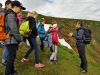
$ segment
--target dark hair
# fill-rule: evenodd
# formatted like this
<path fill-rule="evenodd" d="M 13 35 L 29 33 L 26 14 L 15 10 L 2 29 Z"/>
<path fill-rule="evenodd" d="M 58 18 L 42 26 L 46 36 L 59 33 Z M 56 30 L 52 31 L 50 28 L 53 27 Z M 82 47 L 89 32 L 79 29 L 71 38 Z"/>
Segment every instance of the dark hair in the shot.
<path fill-rule="evenodd" d="M 83 22 L 79 22 L 77 23 L 81 25 L 79 26 L 83 26 Z"/>
<path fill-rule="evenodd" d="M 55 24 L 56 24 L 58 23 L 54 20 L 52 20 L 52 25 Z"/>
<path fill-rule="evenodd" d="M 2 7 L 2 3 L 0 3 L 1 8 Z"/>
<path fill-rule="evenodd" d="M 5 3 L 5 6 L 11 3 L 12 1 L 11 0 L 7 0 Z"/>

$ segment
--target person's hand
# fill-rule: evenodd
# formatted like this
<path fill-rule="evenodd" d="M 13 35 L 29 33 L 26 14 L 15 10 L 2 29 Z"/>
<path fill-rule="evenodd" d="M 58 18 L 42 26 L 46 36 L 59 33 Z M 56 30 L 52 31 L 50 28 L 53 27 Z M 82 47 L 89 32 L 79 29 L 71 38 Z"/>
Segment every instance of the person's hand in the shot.
<path fill-rule="evenodd" d="M 72 38 L 73 33 L 69 33 L 69 37 L 70 35 Z"/>

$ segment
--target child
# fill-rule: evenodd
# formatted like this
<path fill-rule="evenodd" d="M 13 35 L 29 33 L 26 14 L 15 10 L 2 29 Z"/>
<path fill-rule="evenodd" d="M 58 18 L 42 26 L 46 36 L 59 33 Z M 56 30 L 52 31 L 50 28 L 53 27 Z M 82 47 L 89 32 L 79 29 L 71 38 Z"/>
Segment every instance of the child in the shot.
<path fill-rule="evenodd" d="M 56 55 L 57 57 L 57 51 L 58 41 L 58 37 L 57 33 L 58 31 L 57 24 L 53 24 L 53 28 L 50 29 L 50 31 L 52 34 L 52 38 L 53 46 L 52 47 L 53 51 L 51 57 L 50 55 L 49 63 L 51 64 L 56 63 L 54 64 L 58 64 L 57 59 Z"/>
<path fill-rule="evenodd" d="M 45 65 L 40 63 L 39 58 L 39 52 L 37 43 L 36 38 L 38 34 L 36 30 L 36 19 L 38 15 L 39 14 L 35 11 L 31 12 L 28 13 L 27 21 L 29 21 L 29 26 L 31 30 L 32 28 L 32 31 L 28 38 L 27 38 L 29 42 L 30 46 L 30 50 L 29 48 L 27 52 L 24 57 L 24 59 L 23 57 L 21 61 L 24 62 L 28 62 L 29 61 L 28 57 L 30 54 L 30 52 L 31 54 L 34 49 L 35 53 L 35 67 L 44 67 Z"/>

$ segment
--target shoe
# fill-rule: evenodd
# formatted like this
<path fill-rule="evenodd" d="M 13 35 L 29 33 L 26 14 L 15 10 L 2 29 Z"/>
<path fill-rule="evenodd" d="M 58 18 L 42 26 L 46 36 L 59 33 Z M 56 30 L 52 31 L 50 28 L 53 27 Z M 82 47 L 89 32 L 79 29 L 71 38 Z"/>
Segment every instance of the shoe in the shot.
<path fill-rule="evenodd" d="M 39 63 L 34 65 L 36 66 L 34 67 L 39 67 L 37 68 L 41 67 L 39 68 L 46 66 L 43 64 Z"/>
<path fill-rule="evenodd" d="M 20 61 L 25 62 L 29 62 L 29 59 L 27 58 L 28 59 L 22 58 L 22 60 Z"/>
<path fill-rule="evenodd" d="M 15 72 L 17 73 L 12 73 L 8 75 L 20 75 L 22 74 Z M 2 74 L 5 75 L 5 74 L 6 73 Z"/>
<path fill-rule="evenodd" d="M 3 62 L 5 63 L 1 63 L 0 65 L 6 67 L 7 62 Z"/>
<path fill-rule="evenodd" d="M 53 61 L 50 60 L 46 62 L 49 62 L 47 63 L 54 64 Z"/>
<path fill-rule="evenodd" d="M 54 60 L 54 64 L 59 64 L 57 60 Z"/>
<path fill-rule="evenodd" d="M 45 52 L 42 48 L 41 51 Z"/>
<path fill-rule="evenodd" d="M 15 72 L 17 73 L 13 73 L 13 75 L 20 75 L 22 74 Z"/>
<path fill-rule="evenodd" d="M 85 70 L 80 71 L 83 73 L 84 73 L 88 72 Z"/>

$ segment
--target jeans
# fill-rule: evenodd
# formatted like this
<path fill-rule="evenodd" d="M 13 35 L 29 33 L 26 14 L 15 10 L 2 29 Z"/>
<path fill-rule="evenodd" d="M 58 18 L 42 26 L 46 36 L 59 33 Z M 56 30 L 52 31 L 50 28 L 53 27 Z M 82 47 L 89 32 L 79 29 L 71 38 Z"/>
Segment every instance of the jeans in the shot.
<path fill-rule="evenodd" d="M 2 57 L 2 63 L 3 63 L 7 60 L 8 52 L 7 48 L 8 47 L 4 46 L 4 49 Z"/>
<path fill-rule="evenodd" d="M 85 45 L 84 44 L 80 45 L 82 44 L 78 45 L 77 46 L 77 47 L 80 59 L 81 59 L 81 63 L 80 66 L 82 69 L 87 71 L 87 60 L 85 54 Z"/>
<path fill-rule="evenodd" d="M 39 62 L 39 52 L 37 43 L 36 38 L 32 38 L 28 39 L 29 42 L 31 47 L 27 52 L 25 56 L 23 57 L 26 58 L 30 55 L 29 54 L 33 51 L 34 48 L 35 52 L 35 61 L 37 65 Z"/>
<path fill-rule="evenodd" d="M 11 45 L 6 45 L 8 52 L 8 57 L 6 66 L 5 75 L 8 75 L 14 73 L 14 61 L 16 57 L 16 53 L 18 46 L 18 44 L 9 44 Z"/>

